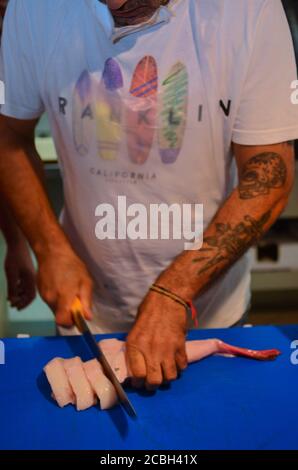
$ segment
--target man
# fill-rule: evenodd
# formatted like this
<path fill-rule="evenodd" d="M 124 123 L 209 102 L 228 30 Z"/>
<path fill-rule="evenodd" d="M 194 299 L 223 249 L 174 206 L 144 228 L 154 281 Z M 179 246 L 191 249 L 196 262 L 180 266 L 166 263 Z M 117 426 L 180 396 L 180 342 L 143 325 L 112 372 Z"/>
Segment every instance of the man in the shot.
<path fill-rule="evenodd" d="M 54 311 L 58 325 L 72 327 L 71 305 L 75 296 L 79 296 L 94 332 L 128 331 L 127 352 L 133 375 L 151 387 L 176 378 L 178 371 L 186 367 L 185 342 L 188 306 L 196 305 L 200 327 L 228 327 L 240 322 L 249 305 L 249 260 L 246 252 L 271 226 L 285 207 L 293 183 L 294 163 L 292 140 L 298 137 L 298 109 L 290 102 L 291 84 L 296 78 L 296 68 L 290 32 L 280 0 L 157 0 L 57 1 L 11 0 L 5 20 L 2 49 L 3 77 L 6 87 L 6 102 L 1 111 L 1 189 L 8 200 L 38 259 L 38 284 L 41 295 Z M 102 203 L 117 206 L 117 195 L 124 195 L 131 204 L 204 204 L 204 243 L 201 250 L 184 250 L 183 240 L 97 239 L 95 235 L 96 209 Z M 42 187 L 27 158 L 28 148 L 33 151 L 33 135 L 36 121 L 45 109 L 48 113 L 64 179 L 65 205 L 61 228 L 56 221 Z M 236 183 L 236 163 L 239 177 Z"/>
<path fill-rule="evenodd" d="M 7 249 L 4 263 L 7 285 L 7 298 L 11 306 L 20 310 L 25 308 L 34 300 L 36 292 L 35 281 L 35 272 L 27 243 L 21 231 L 15 221 L 4 201 L 0 199 L 0 227 L 6 243 Z M 0 42 L 1 44 L 2 24 L 8 0 L 0 0 Z"/>

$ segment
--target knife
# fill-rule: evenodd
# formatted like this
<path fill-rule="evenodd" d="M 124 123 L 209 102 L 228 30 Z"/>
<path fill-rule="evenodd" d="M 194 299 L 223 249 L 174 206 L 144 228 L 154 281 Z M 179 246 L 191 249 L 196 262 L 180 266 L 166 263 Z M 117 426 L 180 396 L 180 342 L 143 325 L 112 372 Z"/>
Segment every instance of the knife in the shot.
<path fill-rule="evenodd" d="M 89 348 L 93 356 L 98 360 L 101 365 L 106 376 L 110 380 L 114 387 L 118 396 L 120 403 L 123 407 L 130 417 L 134 418 L 138 417 L 137 416 L 136 412 L 127 395 L 119 381 L 116 376 L 113 370 L 105 356 L 100 346 L 91 332 L 86 322 L 82 313 L 83 309 L 81 302 L 77 297 L 72 305 L 71 310 L 75 324 L 81 333 Z"/>

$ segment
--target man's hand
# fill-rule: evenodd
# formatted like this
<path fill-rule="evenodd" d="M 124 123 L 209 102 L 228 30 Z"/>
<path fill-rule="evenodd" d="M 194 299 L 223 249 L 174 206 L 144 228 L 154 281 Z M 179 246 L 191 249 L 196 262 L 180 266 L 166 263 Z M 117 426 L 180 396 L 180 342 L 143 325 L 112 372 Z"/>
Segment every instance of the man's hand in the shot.
<path fill-rule="evenodd" d="M 127 341 L 127 357 L 131 371 L 135 379 L 139 381 L 145 381 L 147 388 L 151 389 L 159 386 L 164 381 L 171 381 L 176 379 L 179 372 L 187 367 L 187 360 L 185 346 L 186 325 L 187 321 L 185 309 L 171 299 L 155 292 L 149 292 L 139 308 L 138 316 L 135 324 L 128 336 Z"/>
<path fill-rule="evenodd" d="M 12 306 L 20 310 L 26 308 L 34 299 L 36 295 L 36 288 L 35 271 L 28 246 L 24 237 L 20 235 L 17 240 L 7 244 L 7 251 L 4 264 L 7 282 L 8 300 Z"/>
<path fill-rule="evenodd" d="M 93 282 L 84 264 L 71 249 L 67 247 L 64 249 L 58 249 L 39 257 L 39 267 L 37 279 L 40 295 L 53 311 L 56 317 L 56 323 L 62 326 L 69 327 L 73 325 L 73 321 L 71 311 L 71 306 L 76 296 L 79 297 L 82 303 L 86 319 L 92 320 L 91 307 L 91 303 Z"/>

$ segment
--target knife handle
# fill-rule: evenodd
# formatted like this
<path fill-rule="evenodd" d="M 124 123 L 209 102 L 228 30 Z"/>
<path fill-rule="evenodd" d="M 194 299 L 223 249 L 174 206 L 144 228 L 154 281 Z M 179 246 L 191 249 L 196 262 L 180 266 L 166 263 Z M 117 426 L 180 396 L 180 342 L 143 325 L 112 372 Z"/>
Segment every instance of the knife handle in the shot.
<path fill-rule="evenodd" d="M 85 332 L 84 318 L 83 313 L 83 307 L 81 302 L 79 298 L 77 297 L 76 297 L 71 307 L 71 310 L 74 322 L 76 326 L 81 333 Z"/>

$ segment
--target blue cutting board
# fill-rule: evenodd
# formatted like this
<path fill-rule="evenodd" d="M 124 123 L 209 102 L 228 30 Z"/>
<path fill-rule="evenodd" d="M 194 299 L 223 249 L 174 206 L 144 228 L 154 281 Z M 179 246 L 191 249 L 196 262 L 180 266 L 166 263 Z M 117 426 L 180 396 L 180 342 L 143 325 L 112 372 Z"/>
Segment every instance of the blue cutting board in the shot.
<path fill-rule="evenodd" d="M 88 354 L 81 338 L 51 338 L 5 339 L 6 365 L 0 365 L 0 449 L 147 449 L 198 449 L 298 449 L 298 443 L 298 365 L 291 364 L 291 342 L 298 339 L 298 326 L 285 327 L 268 327 L 238 328 L 222 330 L 203 330 L 190 332 L 189 339 L 219 338 L 236 345 L 258 349 L 279 348 L 283 354 L 274 362 L 259 362 L 242 358 L 210 357 L 190 366 L 177 381 L 153 394 L 128 389 L 128 394 L 138 413 L 138 420 L 131 421 L 119 406 L 108 412 L 95 407 L 83 412 L 77 412 L 72 405 L 60 410 L 51 398 L 49 387 L 42 371 L 44 365 L 55 356 L 68 357 L 81 354 L 87 360 Z"/>

